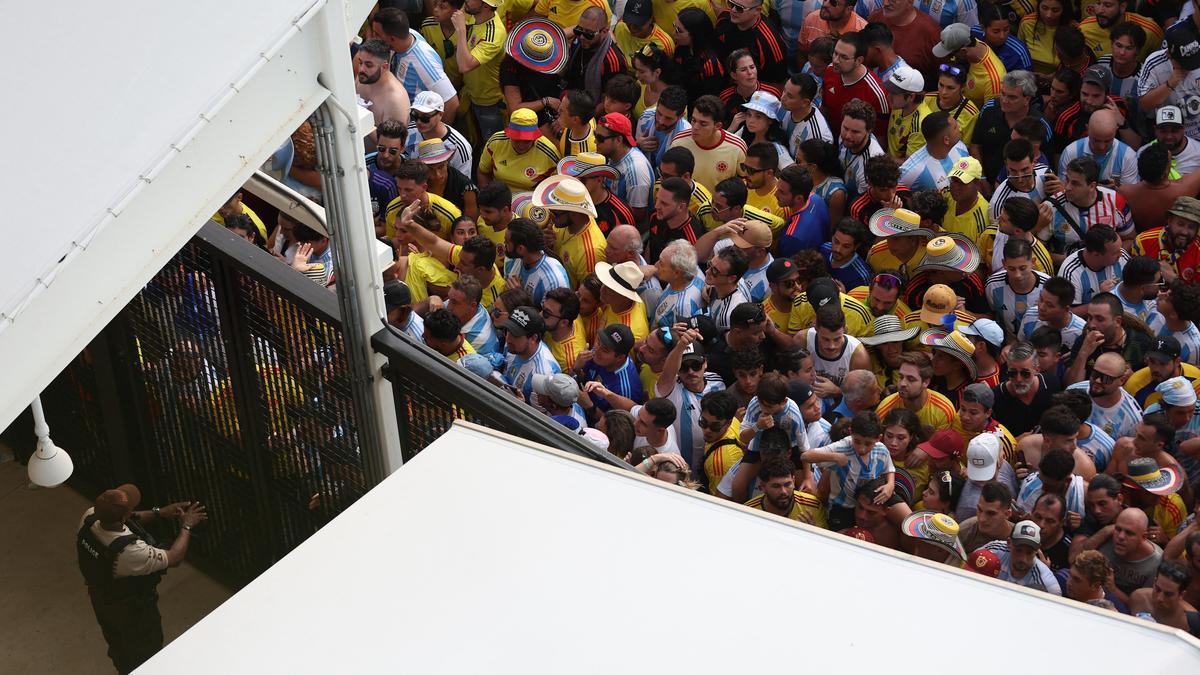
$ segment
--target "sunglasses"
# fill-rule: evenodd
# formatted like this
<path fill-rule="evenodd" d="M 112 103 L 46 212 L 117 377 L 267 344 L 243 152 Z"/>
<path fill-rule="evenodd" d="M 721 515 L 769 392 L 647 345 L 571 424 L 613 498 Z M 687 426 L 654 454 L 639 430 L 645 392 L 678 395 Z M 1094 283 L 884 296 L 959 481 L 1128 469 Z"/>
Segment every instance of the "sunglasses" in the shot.
<path fill-rule="evenodd" d="M 378 154 L 398 155 L 403 151 L 399 148 L 387 147 L 380 145 L 376 147 Z"/>
<path fill-rule="evenodd" d="M 584 29 L 578 26 L 573 28 L 573 33 L 575 36 L 590 40 L 595 38 L 598 32 Z"/>
<path fill-rule="evenodd" d="M 948 73 L 953 76 L 958 77 L 963 74 L 963 70 L 959 67 L 948 64 L 941 64 L 939 67 L 940 72 L 944 73 Z"/>
<path fill-rule="evenodd" d="M 619 137 L 619 134 L 614 134 L 608 135 L 595 132 L 594 133 L 597 143 L 600 143 L 609 140 L 614 139 Z"/>
<path fill-rule="evenodd" d="M 736 3 L 730 2 L 729 5 L 730 8 L 733 13 L 741 13 L 749 11 L 759 5 L 747 6 L 740 5 Z"/>
<path fill-rule="evenodd" d="M 1007 374 L 1010 379 L 1023 378 L 1029 378 L 1033 376 L 1033 371 L 1029 369 L 1008 369 Z"/>
<path fill-rule="evenodd" d="M 881 286 L 887 289 L 899 288 L 902 284 L 901 278 L 894 275 L 886 273 L 882 273 L 874 276 L 872 281 L 873 285 Z"/>
<path fill-rule="evenodd" d="M 1103 385 L 1111 384 L 1117 380 L 1119 376 L 1106 374 L 1099 371 L 1092 371 L 1091 379 Z"/>
<path fill-rule="evenodd" d="M 552 313 L 548 310 L 544 309 L 540 312 L 544 319 L 557 319 L 562 317 Z"/>
<path fill-rule="evenodd" d="M 428 114 L 414 113 L 413 116 L 416 121 L 423 123 L 427 123 L 433 120 L 435 116 L 440 113 L 430 113 Z"/>
<path fill-rule="evenodd" d="M 732 420 L 715 420 L 710 422 L 701 417 L 697 419 L 697 425 L 702 429 L 707 429 L 718 430 L 730 422 Z"/>
<path fill-rule="evenodd" d="M 766 171 L 766 168 L 757 168 L 751 167 L 744 163 L 740 163 L 740 170 L 744 173 L 750 175 L 754 175 Z"/>
<path fill-rule="evenodd" d="M 703 370 L 704 366 L 703 362 L 697 361 L 692 361 L 687 363 L 682 363 L 679 368 L 679 372 L 698 372 Z"/>
<path fill-rule="evenodd" d="M 784 279 L 774 282 L 785 288 L 793 288 L 799 286 L 799 280 L 794 278 L 792 279 Z"/>

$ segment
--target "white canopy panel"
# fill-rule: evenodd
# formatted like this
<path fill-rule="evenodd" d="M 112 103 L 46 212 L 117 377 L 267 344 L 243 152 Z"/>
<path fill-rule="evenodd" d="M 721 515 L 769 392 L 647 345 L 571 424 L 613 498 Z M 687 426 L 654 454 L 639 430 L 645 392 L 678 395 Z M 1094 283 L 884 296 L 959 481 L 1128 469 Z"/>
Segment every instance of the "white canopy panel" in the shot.
<path fill-rule="evenodd" d="M 317 80 L 323 64 L 336 62 L 350 68 L 344 44 L 332 52 L 318 27 L 327 14 L 357 29 L 372 0 L 334 0 L 325 13 L 326 0 L 210 0 L 200 3 L 131 0 L 118 3 L 5 3 L 0 32 L 0 62 L 5 63 L 6 105 L 0 107 L 5 163 L 3 182 L 9 212 L 0 224 L 9 252 L 0 270 L 0 369 L 8 385 L 0 396 L 0 427 L 5 426 L 166 262 L 271 152 L 323 101 L 327 93 Z"/>
<path fill-rule="evenodd" d="M 1048 672 L 1195 672 L 1200 666 L 1200 643 L 1183 634 L 913 558 L 770 516 L 459 422 L 426 450 L 147 663 L 141 673 L 378 672 L 435 673 L 741 673 L 793 665 L 802 670 L 907 673 L 939 672 L 948 664 L 968 664 L 971 674 L 1011 674 L 1014 668 Z M 1081 645 L 1121 645 L 1114 649 L 1076 649 Z"/>

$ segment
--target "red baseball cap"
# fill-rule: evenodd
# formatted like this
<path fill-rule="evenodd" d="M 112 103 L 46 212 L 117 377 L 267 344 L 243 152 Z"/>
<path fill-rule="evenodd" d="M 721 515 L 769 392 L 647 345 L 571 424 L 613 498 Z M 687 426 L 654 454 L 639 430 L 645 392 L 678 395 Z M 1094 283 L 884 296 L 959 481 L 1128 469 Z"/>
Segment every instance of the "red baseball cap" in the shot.
<path fill-rule="evenodd" d="M 847 536 L 866 542 L 875 543 L 875 539 L 870 531 L 862 527 L 854 526 L 841 530 L 840 533 Z"/>
<path fill-rule="evenodd" d="M 997 578 L 1001 570 L 1001 561 L 996 553 L 987 549 L 978 549 L 969 555 L 965 564 L 966 569 L 993 578 Z"/>
<path fill-rule="evenodd" d="M 619 113 L 608 113 L 598 120 L 602 125 L 611 131 L 624 137 L 627 142 L 631 147 L 636 145 L 633 135 L 632 125 L 630 119 L 624 115 Z"/>
<path fill-rule="evenodd" d="M 942 430 L 933 434 L 927 442 L 918 445 L 919 449 L 923 451 L 930 457 L 936 459 L 942 459 L 961 456 L 964 451 L 964 442 L 960 434 L 952 430 Z"/>

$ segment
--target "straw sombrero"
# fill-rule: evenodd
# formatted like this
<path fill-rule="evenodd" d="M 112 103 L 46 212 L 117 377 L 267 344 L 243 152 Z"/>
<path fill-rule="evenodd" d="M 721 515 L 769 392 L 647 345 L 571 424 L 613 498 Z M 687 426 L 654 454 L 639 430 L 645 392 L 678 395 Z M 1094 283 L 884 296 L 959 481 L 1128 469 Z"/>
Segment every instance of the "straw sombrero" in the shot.
<path fill-rule="evenodd" d="M 1176 492 L 1182 487 L 1183 477 L 1181 473 L 1173 467 L 1160 467 L 1154 457 L 1139 457 L 1129 460 L 1127 466 L 1127 477 L 1139 487 L 1155 495 L 1168 495 Z"/>
<path fill-rule="evenodd" d="M 956 233 L 949 233 L 938 236 L 927 243 L 925 257 L 917 267 L 917 271 L 929 269 L 934 269 L 963 272 L 968 274 L 972 272 L 978 267 L 981 257 L 977 245 L 967 237 Z"/>
<path fill-rule="evenodd" d="M 930 345 L 933 350 L 955 357 L 967 368 L 969 380 L 974 381 L 977 376 L 977 368 L 973 358 L 973 354 L 975 350 L 973 342 L 956 330 L 935 341 Z"/>
<path fill-rule="evenodd" d="M 597 212 L 587 189 L 576 177 L 561 175 L 550 176 L 536 187 L 532 193 L 533 205 L 552 211 L 565 211 L 581 213 L 596 218 Z"/>
<path fill-rule="evenodd" d="M 604 156 L 593 152 L 583 152 L 576 155 L 564 157 L 557 165 L 557 173 L 562 175 L 571 176 L 582 180 L 586 178 L 600 177 L 615 181 L 620 177 L 616 167 L 608 164 Z"/>
<path fill-rule="evenodd" d="M 869 346 L 873 346 L 885 343 L 902 342 L 909 340 L 916 336 L 919 331 L 919 326 L 914 326 L 904 329 L 900 320 L 896 315 L 887 314 L 875 318 L 872 324 L 872 334 L 858 338 L 860 342 Z"/>
<path fill-rule="evenodd" d="M 531 192 L 522 192 L 514 195 L 511 208 L 512 213 L 514 217 L 525 218 L 533 222 L 540 227 L 543 226 L 549 222 L 549 213 L 543 208 L 533 204 Z"/>
<path fill-rule="evenodd" d="M 870 231 L 878 237 L 901 236 L 920 236 L 933 237 L 935 233 L 928 229 L 920 227 L 921 218 L 917 213 L 907 209 L 882 208 L 874 213 L 870 218 L 868 224 Z"/>
<path fill-rule="evenodd" d="M 903 533 L 911 537 L 927 542 L 956 555 L 962 560 L 966 560 L 966 552 L 958 537 L 959 525 L 953 518 L 945 514 L 926 511 L 920 511 L 907 516 L 902 524 L 901 529 Z"/>

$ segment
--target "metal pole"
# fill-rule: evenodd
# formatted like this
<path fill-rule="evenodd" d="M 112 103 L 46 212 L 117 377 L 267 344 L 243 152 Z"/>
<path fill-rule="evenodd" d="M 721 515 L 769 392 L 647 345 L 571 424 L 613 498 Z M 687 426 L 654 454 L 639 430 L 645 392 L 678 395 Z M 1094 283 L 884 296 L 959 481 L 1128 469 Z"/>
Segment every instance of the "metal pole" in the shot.
<path fill-rule="evenodd" d="M 340 3 L 329 3 L 322 9 L 314 27 L 323 32 L 323 69 L 318 79 L 331 92 L 331 96 L 314 115 L 313 122 L 328 226 L 334 251 L 337 293 L 342 316 L 343 335 L 354 388 L 354 398 L 359 420 L 359 444 L 365 461 L 377 474 L 375 481 L 381 480 L 400 467 L 403 461 L 394 411 L 392 386 L 380 373 L 387 360 L 371 348 L 370 337 L 378 328 L 386 313 L 382 290 L 382 272 L 375 254 L 375 233 L 367 185 L 367 172 L 357 120 L 347 117 L 344 111 L 356 109 L 356 98 L 348 52 L 350 40 Z"/>

